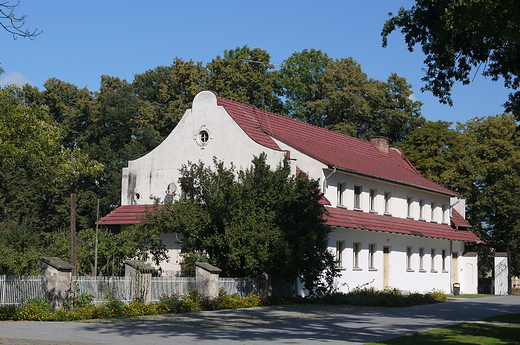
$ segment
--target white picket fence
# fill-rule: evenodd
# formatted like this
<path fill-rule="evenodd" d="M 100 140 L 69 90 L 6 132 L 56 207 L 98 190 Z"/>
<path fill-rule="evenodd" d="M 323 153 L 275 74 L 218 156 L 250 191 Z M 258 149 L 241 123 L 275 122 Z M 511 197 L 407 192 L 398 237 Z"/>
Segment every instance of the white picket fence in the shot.
<path fill-rule="evenodd" d="M 71 293 L 86 293 L 94 296 L 93 303 L 99 304 L 113 298 L 126 303 L 130 303 L 134 298 L 133 293 L 134 291 L 132 278 L 128 277 L 109 277 L 80 276 L 72 278 Z M 0 276 L 0 305 L 20 304 L 30 299 L 37 298 L 45 298 L 45 292 L 43 288 L 43 276 Z M 196 278 L 192 277 L 153 277 L 151 283 L 151 301 L 156 302 L 160 300 L 161 296 L 184 295 L 196 288 Z M 235 278 L 219 278 L 219 288 L 224 288 L 228 294 L 232 294 L 236 293 L 244 297 L 254 292 L 260 292 L 260 281 L 255 279 Z"/>
<path fill-rule="evenodd" d="M 45 292 L 43 288 L 42 280 L 42 276 L 12 276 L 0 275 L 0 305 L 16 305 L 33 298 L 45 298 Z"/>
<path fill-rule="evenodd" d="M 115 299 L 129 304 L 133 299 L 133 293 L 132 286 L 133 282 L 131 277 L 115 277 L 93 276 L 78 276 L 72 278 L 72 287 L 71 291 L 77 293 L 85 293 L 94 296 L 93 303 L 95 304 L 99 304 L 110 299 Z"/>
<path fill-rule="evenodd" d="M 192 277 L 180 277 L 167 276 L 163 277 L 152 277 L 151 284 L 151 301 L 155 302 L 159 301 L 162 296 L 166 296 L 177 295 L 179 296 L 188 294 L 192 290 L 196 289 L 196 278 Z"/>

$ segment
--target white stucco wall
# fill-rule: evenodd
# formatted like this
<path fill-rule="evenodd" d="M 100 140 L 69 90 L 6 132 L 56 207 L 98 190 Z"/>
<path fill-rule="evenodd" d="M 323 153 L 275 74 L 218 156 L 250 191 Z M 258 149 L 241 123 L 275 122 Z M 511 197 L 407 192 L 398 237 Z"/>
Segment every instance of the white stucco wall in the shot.
<path fill-rule="evenodd" d="M 361 286 L 373 287 L 377 289 L 396 288 L 405 292 L 426 292 L 434 290 L 439 290 L 451 294 L 453 281 L 452 276 L 452 252 L 454 251 L 462 254 L 464 250 L 464 243 L 459 241 L 453 241 L 387 233 L 375 232 L 360 230 L 336 228 L 329 238 L 329 249 L 332 253 L 336 252 L 336 241 L 344 241 L 344 245 L 341 275 L 337 280 L 337 284 L 340 290 L 346 292 Z M 468 270 L 469 265 L 476 269 L 476 257 L 462 258 L 460 254 L 458 265 L 459 269 Z M 383 246 L 389 247 L 388 286 L 384 284 L 384 270 Z M 461 290 L 465 293 L 472 293 L 476 288 L 476 275 L 471 285 L 468 280 L 461 281 Z M 354 267 L 354 254 L 353 245 L 354 241 L 360 243 L 359 262 L 358 267 Z M 376 250 L 374 256 L 374 268 L 369 268 L 369 244 L 376 244 Z M 407 247 L 412 247 L 411 269 L 407 269 Z M 420 248 L 424 248 L 423 265 L 421 270 L 420 263 Z M 431 249 L 435 249 L 434 266 L 432 267 Z M 446 254 L 444 268 L 442 253 L 444 249 Z"/>
<path fill-rule="evenodd" d="M 369 194 L 371 189 L 377 190 L 377 195 L 375 199 L 375 209 L 378 214 L 383 214 L 385 210 L 385 202 L 384 198 L 385 192 L 389 192 L 391 196 L 389 204 L 389 212 L 393 217 L 408 218 L 408 211 L 407 198 L 410 197 L 414 199 L 411 207 L 411 218 L 416 220 L 420 219 L 420 212 L 419 201 L 423 200 L 424 202 L 422 219 L 442 223 L 449 223 L 449 215 L 450 197 L 439 193 L 435 193 L 373 179 L 367 178 L 360 176 L 337 171 L 327 179 L 327 187 L 324 194 L 334 207 L 338 205 L 338 183 L 344 183 L 346 188 L 344 194 L 344 200 L 343 205 L 349 209 L 354 209 L 354 186 L 362 186 L 361 201 L 361 209 L 366 212 L 369 212 Z M 444 219 L 443 217 L 443 205 L 447 206 Z M 435 204 L 434 213 L 432 219 L 432 202 Z"/>
<path fill-rule="evenodd" d="M 175 183 L 178 188 L 179 169 L 189 161 L 196 163 L 200 160 L 208 166 L 213 166 L 213 157 L 223 160 L 228 166 L 232 163 L 239 169 L 243 169 L 250 165 L 253 155 L 257 156 L 264 151 L 267 155 L 267 163 L 274 168 L 286 156 L 284 151 L 273 150 L 260 145 L 252 140 L 236 123 L 229 115 L 223 107 L 217 105 L 217 100 L 215 94 L 207 90 L 198 94 L 193 101 L 193 107 L 187 111 L 179 123 L 168 137 L 156 148 L 144 156 L 128 163 L 128 167 L 123 169 L 122 190 L 121 200 L 122 205 L 153 204 L 155 199 L 164 200 L 168 184 Z M 198 133 L 202 128 L 211 135 L 206 145 L 202 146 L 198 140 Z"/>

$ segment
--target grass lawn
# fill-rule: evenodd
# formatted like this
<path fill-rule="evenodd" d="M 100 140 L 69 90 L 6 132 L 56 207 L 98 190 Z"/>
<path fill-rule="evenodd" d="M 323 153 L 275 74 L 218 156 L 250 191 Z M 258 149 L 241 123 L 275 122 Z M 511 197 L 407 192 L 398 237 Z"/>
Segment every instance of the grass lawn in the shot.
<path fill-rule="evenodd" d="M 480 344 L 485 345 L 490 344 L 520 344 L 520 314 L 509 314 L 483 319 L 484 323 L 463 323 L 456 325 L 401 337 L 370 344 L 409 345 L 414 345 L 419 344 L 423 345 L 436 344 Z"/>

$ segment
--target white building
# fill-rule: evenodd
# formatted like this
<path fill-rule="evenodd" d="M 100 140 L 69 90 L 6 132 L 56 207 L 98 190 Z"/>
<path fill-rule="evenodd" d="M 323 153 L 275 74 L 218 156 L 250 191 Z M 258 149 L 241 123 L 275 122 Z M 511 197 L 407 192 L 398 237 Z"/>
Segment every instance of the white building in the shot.
<path fill-rule="evenodd" d="M 173 131 L 157 148 L 140 158 L 128 163 L 128 167 L 123 169 L 121 206 L 99 221 L 101 225 L 125 225 L 139 222 L 138 216 L 143 214 L 146 205 L 152 205 L 156 199 L 163 200 L 178 198 L 181 193 L 177 186 L 180 167 L 188 162 L 202 162 L 212 167 L 213 157 L 240 168 L 247 168 L 254 156 L 266 152 L 268 159 L 267 163 L 274 167 L 286 156 L 290 158 L 293 174 L 300 170 L 321 181 L 325 206 L 328 211 L 327 222 L 334 230 L 329 239 L 329 249 L 335 253 L 341 274 L 337 285 L 344 291 L 365 284 L 379 289 L 388 288 L 422 292 L 435 289 L 450 292 L 454 283 L 459 283 L 461 293 L 477 293 L 477 255 L 465 251 L 465 243 L 481 241 L 469 230 L 470 226 L 465 220 L 465 201 L 456 193 L 425 178 L 419 174 L 398 148 L 389 147 L 387 139 L 379 137 L 367 142 L 222 98 L 212 91 L 203 91 L 195 97 L 192 109 L 188 110 Z M 170 250 L 171 262 L 160 265 L 164 271 L 175 272 L 180 268 L 179 246 L 175 234 L 162 234 L 163 240 Z"/>

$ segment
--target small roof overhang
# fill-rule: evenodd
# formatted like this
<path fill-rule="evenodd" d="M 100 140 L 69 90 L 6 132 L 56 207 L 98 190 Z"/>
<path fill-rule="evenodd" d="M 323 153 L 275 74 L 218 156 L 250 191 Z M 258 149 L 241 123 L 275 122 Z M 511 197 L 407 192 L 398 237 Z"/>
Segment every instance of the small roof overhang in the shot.
<path fill-rule="evenodd" d="M 383 215 L 332 207 L 326 207 L 328 214 L 325 218 L 328 225 L 332 226 L 382 232 L 417 236 L 442 239 L 481 243 L 482 241 L 472 232 L 466 229 L 454 228 L 448 224 L 407 219 Z"/>

